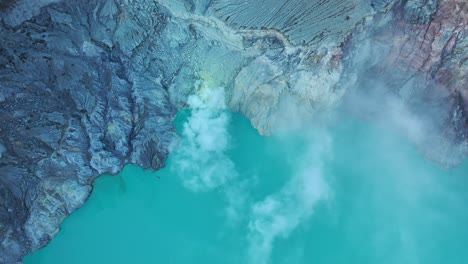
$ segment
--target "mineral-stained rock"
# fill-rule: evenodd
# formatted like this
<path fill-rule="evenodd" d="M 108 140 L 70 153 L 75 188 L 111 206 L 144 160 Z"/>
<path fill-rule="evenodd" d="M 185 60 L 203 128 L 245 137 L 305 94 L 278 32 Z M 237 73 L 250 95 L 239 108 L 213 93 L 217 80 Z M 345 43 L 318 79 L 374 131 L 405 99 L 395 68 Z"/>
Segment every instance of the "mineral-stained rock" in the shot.
<path fill-rule="evenodd" d="M 355 83 L 348 78 L 341 78 L 353 89 L 348 94 L 354 94 L 358 90 L 374 90 L 378 87 L 403 101 L 409 111 L 424 122 L 425 137 L 419 136 L 417 144 L 429 158 L 445 166 L 453 166 L 465 158 L 468 152 L 468 142 L 465 135 L 468 129 L 466 111 L 468 87 L 468 38 L 468 7 L 464 1 L 452 0 L 431 1 L 416 0 L 412 1 L 395 1 L 387 13 L 377 14 L 374 19 L 363 23 L 346 44 L 346 61 L 345 70 L 347 77 L 354 76 Z"/>
<path fill-rule="evenodd" d="M 468 152 L 468 58 L 467 21 L 468 7 L 464 0 L 442 0 L 304 1 L 146 0 L 27 0 L 3 1 L 0 7 L 0 263 L 18 263 L 23 256 L 46 245 L 58 231 L 60 222 L 83 204 L 91 191 L 93 179 L 104 173 L 118 173 L 125 164 L 132 163 L 150 169 L 160 169 L 177 138 L 172 122 L 178 108 L 186 107 L 186 98 L 198 87 L 225 87 L 227 104 L 231 110 L 243 113 L 262 134 L 270 134 L 285 127 L 298 127 L 342 105 L 349 105 L 351 110 L 367 117 L 377 112 L 405 130 L 426 156 L 445 166 L 453 166 L 465 158 Z M 407 122 L 399 114 L 418 122 Z M 416 133 L 423 130 L 424 138 Z"/>

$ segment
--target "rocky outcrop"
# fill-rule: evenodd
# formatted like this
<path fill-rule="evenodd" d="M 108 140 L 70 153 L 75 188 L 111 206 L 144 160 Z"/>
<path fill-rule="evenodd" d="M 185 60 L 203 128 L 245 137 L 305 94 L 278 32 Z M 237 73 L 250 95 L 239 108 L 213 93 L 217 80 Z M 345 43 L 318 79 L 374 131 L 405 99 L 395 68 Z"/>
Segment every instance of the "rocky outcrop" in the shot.
<path fill-rule="evenodd" d="M 117 173 L 129 162 L 148 168 L 157 169 L 163 165 L 168 152 L 168 146 L 176 134 L 171 122 L 177 111 L 169 101 L 166 84 L 177 67 L 177 59 L 164 66 L 156 66 L 161 58 L 157 53 L 161 33 L 167 23 L 167 19 L 154 4 L 143 6 L 152 12 L 145 17 L 124 10 L 113 2 L 79 1 L 69 1 L 44 7 L 38 15 L 18 26 L 7 24 L 8 20 L 1 26 L 0 55 L 0 135 L 2 149 L 0 187 L 0 263 L 10 263 L 21 260 L 22 256 L 43 246 L 57 233 L 60 222 L 72 212 L 81 206 L 91 192 L 93 179 L 103 173 Z M 125 16 L 137 16 L 139 20 L 132 19 L 125 22 Z M 154 49 L 153 55 L 146 52 L 149 48 Z"/>
<path fill-rule="evenodd" d="M 331 109 L 344 106 L 366 117 L 397 105 L 399 110 L 388 114 L 400 122 L 402 113 L 423 121 L 424 138 L 415 133 L 415 142 L 428 157 L 446 166 L 453 166 L 465 158 L 468 152 L 467 5 L 461 0 L 304 1 L 268 1 L 116 0 L 44 0 L 26 1 L 1 1 L 0 59 L 0 263 L 18 263 L 24 255 L 46 245 L 58 231 L 60 222 L 83 204 L 91 191 L 93 179 L 104 173 L 117 174 L 125 164 L 131 163 L 154 170 L 162 166 L 177 137 L 172 122 L 178 108 L 186 107 L 186 97 L 201 87 L 225 87 L 229 109 L 245 114 L 260 133 L 267 135 L 284 127 L 300 127 L 302 123 L 327 116 Z M 409 129 L 403 121 L 395 124 Z"/>

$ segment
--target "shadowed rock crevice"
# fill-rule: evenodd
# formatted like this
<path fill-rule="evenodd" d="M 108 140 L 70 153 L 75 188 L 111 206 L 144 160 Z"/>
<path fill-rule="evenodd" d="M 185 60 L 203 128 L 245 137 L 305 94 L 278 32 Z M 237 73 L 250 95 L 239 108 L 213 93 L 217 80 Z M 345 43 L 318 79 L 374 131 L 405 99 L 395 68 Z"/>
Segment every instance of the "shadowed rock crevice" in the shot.
<path fill-rule="evenodd" d="M 0 10 L 5 10 L 11 8 L 12 8 L 15 3 L 16 0 L 0 0 Z"/>

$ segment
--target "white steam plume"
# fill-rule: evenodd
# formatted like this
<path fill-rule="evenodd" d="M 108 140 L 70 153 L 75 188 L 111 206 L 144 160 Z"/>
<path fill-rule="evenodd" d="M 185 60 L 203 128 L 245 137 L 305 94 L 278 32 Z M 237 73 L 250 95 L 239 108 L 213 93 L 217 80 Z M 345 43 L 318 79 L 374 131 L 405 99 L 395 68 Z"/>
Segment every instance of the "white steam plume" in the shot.
<path fill-rule="evenodd" d="M 208 191 L 219 187 L 237 176 L 237 172 L 234 164 L 226 154 L 230 144 L 230 136 L 228 131 L 228 127 L 230 120 L 230 114 L 226 111 L 225 101 L 224 88 L 210 88 L 202 86 L 196 94 L 189 96 L 188 103 L 192 110 L 191 113 L 183 127 L 182 136 L 182 141 L 174 153 L 174 157 L 171 168 L 182 179 L 184 186 L 193 191 Z"/>
<path fill-rule="evenodd" d="M 330 190 L 325 178 L 324 171 L 324 162 L 329 156 L 331 149 L 331 139 L 324 131 L 316 135 L 308 147 L 308 154 L 304 157 L 302 157 L 297 170 L 292 177 L 281 190 L 267 197 L 263 200 L 254 204 L 251 209 L 251 217 L 249 223 L 249 233 L 248 237 L 249 243 L 249 248 L 248 255 L 249 263 L 261 264 L 269 262 L 270 257 L 274 243 L 277 238 L 285 238 L 311 216 L 317 203 L 330 197 Z"/>

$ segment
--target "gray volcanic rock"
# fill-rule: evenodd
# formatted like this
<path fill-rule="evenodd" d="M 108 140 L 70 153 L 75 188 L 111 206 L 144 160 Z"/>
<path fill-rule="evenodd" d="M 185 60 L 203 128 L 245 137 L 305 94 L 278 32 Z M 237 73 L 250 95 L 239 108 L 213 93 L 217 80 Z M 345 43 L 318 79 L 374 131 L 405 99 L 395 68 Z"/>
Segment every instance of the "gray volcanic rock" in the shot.
<path fill-rule="evenodd" d="M 151 57 L 140 49 L 158 45 L 155 39 L 168 21 L 155 6 L 145 3 L 144 8 L 153 10 L 145 18 L 139 15 L 139 22 L 133 19 L 126 23 L 123 17 L 118 20 L 118 13 L 125 12 L 112 2 L 78 1 L 69 1 L 43 8 L 38 15 L 16 28 L 4 23 L 1 28 L 0 55 L 0 136 L 1 140 L 0 215 L 0 263 L 10 263 L 20 261 L 22 256 L 43 246 L 57 233 L 60 222 L 72 212 L 81 206 L 91 192 L 93 179 L 103 173 L 117 173 L 129 162 L 148 168 L 155 169 L 162 167 L 168 152 L 168 145 L 176 135 L 171 122 L 177 110 L 168 102 L 168 94 L 161 83 L 171 78 L 169 69 L 153 75 L 158 69 L 156 51 Z M 151 80 L 158 75 L 162 81 Z"/>
<path fill-rule="evenodd" d="M 129 162 L 153 170 L 160 169 L 177 138 L 172 122 L 178 109 L 186 106 L 187 96 L 203 89 L 225 87 L 227 95 L 226 102 L 231 110 L 244 113 L 261 134 L 267 135 L 286 127 L 299 127 L 305 122 L 332 115 L 334 109 L 343 106 L 361 116 L 389 120 L 408 135 L 428 157 L 445 166 L 454 166 L 468 155 L 468 75 L 467 4 L 462 0 L 441 0 L 305 1 L 143 0 L 33 0 L 17 0 L 12 2 L 1 2 L 0 53 L 0 263 L 19 263 L 23 256 L 46 245 L 58 231 L 61 221 L 84 203 L 91 191 L 93 179 L 104 173 L 116 174 Z"/>
<path fill-rule="evenodd" d="M 271 0 L 243 1 L 245 0 L 218 0 L 212 2 L 208 11 L 211 12 L 216 16 L 223 20 L 229 25 L 237 29 L 268 29 L 280 31 L 283 34 L 294 44 L 306 44 L 310 46 L 319 46 L 325 43 L 334 42 L 338 43 L 342 41 L 343 37 L 347 35 L 362 18 L 371 13 L 372 8 L 368 1 L 358 0 L 337 0 L 333 1 L 301 0 L 291 0 L 287 1 Z"/>

